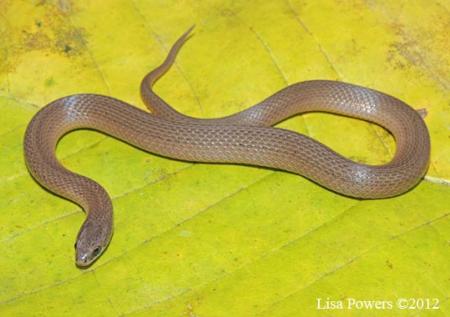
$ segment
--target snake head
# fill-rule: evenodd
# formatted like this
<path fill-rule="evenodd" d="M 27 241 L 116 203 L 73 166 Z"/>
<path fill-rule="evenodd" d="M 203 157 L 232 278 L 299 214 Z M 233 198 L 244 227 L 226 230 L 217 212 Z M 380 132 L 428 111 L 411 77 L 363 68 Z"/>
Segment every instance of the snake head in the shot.
<path fill-rule="evenodd" d="M 100 222 L 92 220 L 88 218 L 83 224 L 78 234 L 77 240 L 75 244 L 76 258 L 76 265 L 79 267 L 84 268 L 89 266 L 99 258 L 108 245 L 111 239 L 112 232 L 112 228 L 106 226 L 102 226 Z"/>

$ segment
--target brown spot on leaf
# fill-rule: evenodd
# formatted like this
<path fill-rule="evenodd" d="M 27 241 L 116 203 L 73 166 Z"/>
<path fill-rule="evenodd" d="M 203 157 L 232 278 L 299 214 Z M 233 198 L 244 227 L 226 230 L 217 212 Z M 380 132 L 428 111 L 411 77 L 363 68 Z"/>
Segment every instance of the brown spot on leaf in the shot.
<path fill-rule="evenodd" d="M 51 42 L 50 38 L 43 32 L 37 32 L 31 33 L 27 31 L 23 31 L 23 44 L 25 49 L 30 50 L 38 50 L 43 49 L 49 46 Z"/>
<path fill-rule="evenodd" d="M 17 57 L 25 53 L 35 50 L 43 50 L 50 52 L 72 56 L 81 55 L 84 50 L 86 43 L 86 33 L 84 29 L 73 25 L 68 20 L 67 15 L 73 13 L 74 9 L 74 5 L 68 0 L 60 0 L 56 2 L 51 2 L 43 0 L 35 3 L 36 9 L 28 21 L 19 28 L 10 27 L 7 31 L 8 37 L 15 43 L 8 48 L 8 55 Z M 0 7 L 4 12 L 8 12 L 7 2 L 0 1 Z M 11 65 L 11 60 L 6 61 Z"/>
<path fill-rule="evenodd" d="M 393 269 L 393 267 L 392 263 L 388 260 L 385 261 L 387 262 L 385 262 L 387 266 L 391 269 Z"/>
<path fill-rule="evenodd" d="M 57 2 L 57 6 L 60 11 L 65 14 L 70 14 L 72 10 L 72 4 L 70 0 L 60 0 Z"/>
<path fill-rule="evenodd" d="M 86 44 L 85 37 L 85 33 L 83 29 L 79 28 L 70 29 L 64 30 L 55 35 L 57 36 L 56 40 L 56 46 L 59 51 L 64 53 L 68 55 L 78 55 L 82 53 L 84 48 Z"/>

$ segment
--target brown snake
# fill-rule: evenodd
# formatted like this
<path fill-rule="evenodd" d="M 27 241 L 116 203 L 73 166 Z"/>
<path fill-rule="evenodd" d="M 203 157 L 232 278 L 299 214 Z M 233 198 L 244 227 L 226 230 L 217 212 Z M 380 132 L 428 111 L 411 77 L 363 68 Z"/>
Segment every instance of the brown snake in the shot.
<path fill-rule="evenodd" d="M 141 95 L 146 105 L 153 113 L 148 113 L 119 100 L 101 95 L 81 94 L 63 97 L 48 104 L 35 115 L 29 124 L 25 135 L 24 146 L 25 159 L 30 172 L 39 183 L 51 191 L 80 205 L 88 215 L 78 234 L 76 245 L 76 262 L 79 267 L 87 267 L 96 260 L 109 244 L 113 230 L 113 210 L 111 200 L 104 188 L 92 180 L 69 171 L 60 164 L 55 155 L 55 150 L 58 140 L 69 131 L 82 128 L 94 129 L 116 137 L 147 151 L 175 159 L 190 161 L 247 164 L 289 171 L 304 176 L 338 193 L 359 198 L 384 198 L 401 194 L 416 185 L 426 172 L 429 160 L 430 144 L 428 131 L 420 115 L 413 109 L 400 100 L 377 91 L 354 85 L 335 81 L 317 80 L 293 84 L 278 92 L 253 107 L 233 115 L 218 119 L 196 119 L 178 113 L 152 91 L 152 84 L 171 67 L 180 48 L 187 38 L 192 27 L 178 39 L 171 49 L 165 61 L 145 77 L 141 85 Z M 357 163 L 343 157 L 322 144 L 304 135 L 271 126 L 293 115 L 313 111 L 328 112 L 362 119 L 373 122 L 389 130 L 396 140 L 396 153 L 389 163 L 376 166 Z"/>

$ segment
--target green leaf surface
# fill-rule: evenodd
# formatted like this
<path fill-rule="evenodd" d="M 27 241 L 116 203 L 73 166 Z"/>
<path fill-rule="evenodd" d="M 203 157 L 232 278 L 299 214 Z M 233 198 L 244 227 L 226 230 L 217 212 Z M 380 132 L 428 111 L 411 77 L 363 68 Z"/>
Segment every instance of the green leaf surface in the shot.
<path fill-rule="evenodd" d="M 442 0 L 414 1 L 261 1 L 146 1 L 142 0 L 74 1 L 5 1 L 0 1 L 0 248 L 0 316 L 427 316 L 450 316 L 450 133 L 450 43 L 448 39 L 450 3 Z M 185 44 L 174 67 L 157 83 L 155 90 L 179 111 L 197 117 L 221 117 L 247 108 L 292 83 L 313 79 L 334 79 L 367 86 L 398 97 L 417 109 L 425 107 L 432 144 L 430 168 L 425 178 L 416 188 L 399 197 L 381 200 L 357 200 L 335 194 L 297 175 L 247 166 L 191 163 L 172 160 L 141 151 L 106 135 L 90 131 L 79 131 L 69 134 L 58 144 L 57 155 L 66 167 L 101 183 L 112 196 L 115 212 L 115 234 L 108 250 L 89 270 L 75 268 L 73 244 L 85 213 L 76 205 L 44 190 L 28 174 L 23 159 L 22 145 L 25 128 L 36 111 L 54 99 L 70 94 L 90 92 L 109 95 L 144 108 L 139 96 L 139 84 L 144 75 L 162 61 L 174 40 L 192 24 L 197 24 L 192 38 Z M 311 136 L 352 159 L 374 165 L 390 161 L 396 144 L 388 132 L 367 122 L 326 114 L 312 113 L 293 118 L 278 125 Z M 349 299 L 393 301 L 393 309 L 318 309 L 317 300 L 345 301 Z M 439 310 L 401 310 L 394 305 L 399 298 L 438 298 Z"/>

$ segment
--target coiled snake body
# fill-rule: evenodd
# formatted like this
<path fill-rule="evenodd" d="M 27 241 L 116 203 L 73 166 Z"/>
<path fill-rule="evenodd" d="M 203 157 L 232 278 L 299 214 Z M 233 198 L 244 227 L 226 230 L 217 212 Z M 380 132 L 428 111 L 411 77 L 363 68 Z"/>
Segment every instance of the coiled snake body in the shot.
<path fill-rule="evenodd" d="M 152 110 L 151 114 L 111 97 L 89 94 L 77 94 L 56 100 L 43 107 L 32 119 L 25 134 L 24 147 L 25 158 L 29 171 L 38 182 L 51 191 L 77 203 L 86 211 L 87 217 L 78 234 L 76 245 L 76 264 L 81 267 L 89 266 L 107 247 L 113 233 L 113 216 L 111 200 L 104 188 L 92 180 L 67 170 L 58 161 L 55 155 L 55 148 L 59 139 L 68 132 L 80 128 L 90 128 L 109 134 L 150 152 L 176 159 L 192 161 L 248 164 L 290 171 L 304 176 L 332 190 L 345 195 L 362 198 L 382 198 L 398 195 L 412 188 L 423 176 L 428 166 L 430 147 L 428 131 L 420 115 L 402 101 L 382 93 L 366 88 L 341 82 L 321 80 L 303 82 L 291 85 L 251 108 L 230 116 L 218 119 L 196 119 L 179 114 L 152 91 L 152 85 L 172 64 L 178 51 L 188 36 L 190 29 L 177 40 L 163 64 L 148 74 L 141 83 L 141 95 L 146 105 Z M 293 115 L 312 111 L 324 111 L 363 119 L 382 125 L 394 135 L 397 147 L 394 157 L 389 164 L 374 166 L 356 163 L 341 156 L 322 144 L 304 135 L 271 126 Z"/>

